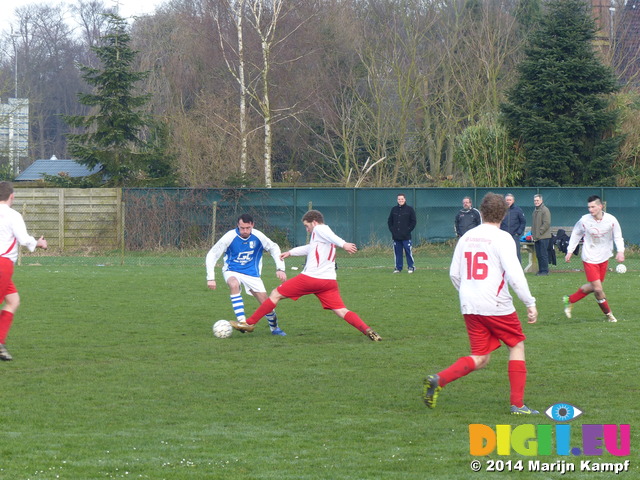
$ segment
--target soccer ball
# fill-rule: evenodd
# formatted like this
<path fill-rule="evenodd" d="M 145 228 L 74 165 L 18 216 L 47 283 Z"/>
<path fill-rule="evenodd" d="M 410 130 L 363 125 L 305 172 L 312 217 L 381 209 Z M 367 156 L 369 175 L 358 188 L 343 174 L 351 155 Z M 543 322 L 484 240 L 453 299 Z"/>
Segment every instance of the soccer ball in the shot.
<path fill-rule="evenodd" d="M 232 335 L 233 329 L 229 321 L 225 320 L 219 320 L 213 324 L 213 333 L 215 337 L 220 338 L 228 338 Z"/>
<path fill-rule="evenodd" d="M 621 274 L 626 273 L 627 269 L 625 265 L 623 264 L 618 264 L 616 267 L 616 272 Z"/>

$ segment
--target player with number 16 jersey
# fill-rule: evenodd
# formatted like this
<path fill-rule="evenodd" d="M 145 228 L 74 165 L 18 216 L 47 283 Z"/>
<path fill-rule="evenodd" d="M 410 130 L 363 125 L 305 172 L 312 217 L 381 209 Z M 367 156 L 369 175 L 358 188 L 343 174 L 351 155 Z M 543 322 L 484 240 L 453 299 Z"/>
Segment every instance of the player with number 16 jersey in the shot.
<path fill-rule="evenodd" d="M 483 220 L 482 224 L 466 232 L 460 239 L 455 249 L 450 268 L 450 279 L 459 293 L 460 303 L 471 348 L 471 354 L 457 359 L 453 364 L 436 374 L 429 375 L 424 379 L 423 398 L 427 407 L 434 408 L 440 391 L 448 384 L 474 371 L 485 367 L 489 362 L 491 353 L 504 343 L 509 351 L 508 374 L 510 386 L 511 414 L 536 414 L 540 412 L 531 409 L 524 404 L 524 395 L 527 373 L 524 342 L 525 337 L 508 288 L 509 284 L 527 308 L 528 323 L 537 322 L 537 311 L 534 298 L 531 294 L 516 252 L 516 246 L 511 236 L 499 228 L 508 208 L 505 199 L 500 195 L 488 193 L 483 199 L 480 209 Z"/>

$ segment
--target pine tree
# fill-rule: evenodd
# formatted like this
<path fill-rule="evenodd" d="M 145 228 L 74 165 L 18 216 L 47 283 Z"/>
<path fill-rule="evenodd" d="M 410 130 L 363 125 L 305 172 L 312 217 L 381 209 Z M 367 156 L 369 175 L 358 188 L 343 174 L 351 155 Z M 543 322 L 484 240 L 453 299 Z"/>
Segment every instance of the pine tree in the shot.
<path fill-rule="evenodd" d="M 613 163 L 618 151 L 619 139 L 611 136 L 617 117 L 615 111 L 608 109 L 610 94 L 617 90 L 617 83 L 612 70 L 601 62 L 593 46 L 596 32 L 596 26 L 588 4 L 581 0 L 559 0 L 547 3 L 547 10 L 541 18 L 540 27 L 533 33 L 525 50 L 525 58 L 519 66 L 520 78 L 507 95 L 508 102 L 501 106 L 503 120 L 511 136 L 519 142 L 525 155 L 526 186 L 593 185 L 613 184 Z"/>
<path fill-rule="evenodd" d="M 80 93 L 78 97 L 81 104 L 92 107 L 92 113 L 86 116 L 66 116 L 65 120 L 71 126 L 84 129 L 83 133 L 68 134 L 70 153 L 78 162 L 92 168 L 101 164 L 101 172 L 109 185 L 118 186 L 172 183 L 173 177 L 168 158 L 165 154 L 166 132 L 141 110 L 150 100 L 150 95 L 135 95 L 135 84 L 146 78 L 149 72 L 135 72 L 132 67 L 137 52 L 130 48 L 130 37 L 126 20 L 114 14 L 108 14 L 108 28 L 99 45 L 92 48 L 101 63 L 101 69 L 81 64 L 80 69 L 86 82 L 93 87 L 92 93 Z"/>

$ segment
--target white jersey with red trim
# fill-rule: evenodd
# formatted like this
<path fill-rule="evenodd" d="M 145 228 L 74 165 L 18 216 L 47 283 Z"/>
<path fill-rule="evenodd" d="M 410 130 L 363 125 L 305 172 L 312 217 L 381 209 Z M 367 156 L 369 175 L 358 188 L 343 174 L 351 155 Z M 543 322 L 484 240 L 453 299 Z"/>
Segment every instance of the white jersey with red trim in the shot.
<path fill-rule="evenodd" d="M 597 220 L 590 214 L 586 214 L 577 222 L 572 231 L 567 252 L 573 252 L 579 243 L 581 239 L 585 240 L 581 249 L 581 257 L 584 262 L 594 264 L 599 264 L 604 262 L 613 256 L 613 244 L 618 252 L 624 252 L 625 248 L 620 225 L 617 220 L 613 215 L 603 212 L 602 220 Z"/>
<path fill-rule="evenodd" d="M 5 203 L 0 203 L 0 256 L 11 259 L 15 263 L 18 257 L 19 244 L 26 246 L 32 253 L 36 248 L 37 240 L 28 234 L 25 223 L 21 214 Z"/>
<path fill-rule="evenodd" d="M 314 227 L 311 235 L 309 244 L 291 249 L 289 253 L 293 256 L 307 256 L 305 266 L 302 273 L 313 278 L 324 279 L 331 279 L 335 280 L 337 278 L 335 266 L 336 247 L 342 248 L 346 242 L 334 233 L 328 225 L 323 224 L 319 224 Z"/>
<path fill-rule="evenodd" d="M 461 237 L 455 249 L 450 269 L 450 279 L 459 292 L 461 310 L 462 314 L 473 314 L 489 316 L 498 316 L 512 314 L 515 310 L 512 297 L 507 286 L 509 284 L 526 307 L 535 306 L 535 298 L 531 295 L 527 281 L 517 256 L 516 245 L 511 235 L 492 224 L 482 224 L 470 230 Z"/>

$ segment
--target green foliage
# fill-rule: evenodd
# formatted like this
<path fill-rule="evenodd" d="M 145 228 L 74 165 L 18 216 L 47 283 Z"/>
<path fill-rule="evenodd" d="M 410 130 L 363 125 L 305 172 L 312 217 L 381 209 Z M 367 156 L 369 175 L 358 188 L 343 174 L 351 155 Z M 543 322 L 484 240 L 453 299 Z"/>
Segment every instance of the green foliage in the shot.
<path fill-rule="evenodd" d="M 428 410 L 419 399 L 423 375 L 445 368 L 469 349 L 457 295 L 445 269 L 418 270 L 412 275 L 392 275 L 389 269 L 350 269 L 341 264 L 339 279 L 345 302 L 385 338 L 374 344 L 334 314 L 323 310 L 313 296 L 278 304 L 278 313 L 287 337 L 271 337 L 264 318 L 254 333 L 214 339 L 210 328 L 217 319 L 233 317 L 226 285 L 213 291 L 206 289 L 203 264 L 196 268 L 138 267 L 102 267 L 21 266 L 14 274 L 23 299 L 8 340 L 15 361 L 0 364 L 3 391 L 0 412 L 2 420 L 1 479 L 51 478 L 72 479 L 127 478 L 190 480 L 230 479 L 437 480 L 516 478 L 561 478 L 524 471 L 512 476 L 486 471 L 470 474 L 468 424 L 556 424 L 545 416 L 518 418 L 507 415 L 509 400 L 506 347 L 496 350 L 489 365 L 443 388 L 436 410 Z M 628 293 L 640 289 L 639 275 L 610 275 L 604 286 L 619 323 L 607 324 L 591 297 L 575 305 L 573 320 L 565 319 L 559 295 L 585 282 L 583 272 L 528 278 L 540 312 L 538 325 L 525 325 L 528 377 L 526 403 L 541 410 L 560 401 L 577 405 L 585 414 L 572 422 L 572 445 L 581 446 L 580 425 L 590 423 L 640 424 L 634 391 L 637 366 L 633 360 L 640 326 L 635 317 L 637 299 Z M 571 479 L 611 479 L 611 473 L 572 472 Z M 552 456 L 530 458 L 551 463 L 561 460 L 579 465 L 581 458 Z M 607 378 L 606 402 L 601 388 L 593 388 L 594 378 Z M 625 460 L 605 454 L 592 460 L 613 463 Z M 633 460 L 627 478 L 638 478 L 640 466 Z M 267 289 L 277 286 L 275 275 L 264 275 Z M 514 453 L 507 457 L 487 457 L 513 461 L 530 459 Z M 638 445 L 639 431 L 631 427 L 631 445 Z M 247 310 L 252 311 L 258 304 L 246 295 Z M 435 259 L 422 257 L 426 266 Z"/>
<path fill-rule="evenodd" d="M 42 181 L 48 186 L 59 188 L 95 188 L 101 186 L 103 182 L 101 174 L 97 174 L 85 177 L 71 177 L 65 172 L 61 172 L 59 175 L 53 175 L 43 174 Z"/>
<path fill-rule="evenodd" d="M 456 139 L 456 145 L 454 158 L 457 166 L 468 180 L 468 184 L 475 187 L 508 187 L 521 185 L 523 174 L 524 159 L 516 149 L 514 143 L 503 126 L 497 124 L 492 119 L 486 118 L 476 125 L 466 128 Z"/>
<path fill-rule="evenodd" d="M 636 187 L 640 186 L 640 93 L 634 91 L 617 93 L 614 98 L 615 108 L 619 112 L 620 120 L 619 126 L 616 134 L 623 138 L 620 148 L 620 152 L 615 163 L 615 168 L 617 176 L 617 185 L 627 187 Z"/>
<path fill-rule="evenodd" d="M 13 169 L 9 163 L 5 161 L 5 163 L 0 164 L 0 181 L 13 181 L 15 177 L 14 174 Z"/>
<path fill-rule="evenodd" d="M 93 108 L 94 113 L 86 116 L 64 116 L 68 124 L 85 132 L 69 134 L 69 152 L 81 163 L 91 168 L 101 164 L 101 171 L 110 186 L 124 186 L 173 184 L 170 162 L 165 152 L 167 144 L 167 132 L 140 110 L 150 101 L 149 95 L 138 95 L 134 93 L 136 83 L 147 77 L 148 72 L 134 72 L 131 67 L 137 53 L 129 47 L 130 38 L 126 21 L 117 15 L 108 14 L 108 32 L 101 40 L 101 44 L 93 48 L 101 63 L 101 69 L 85 65 L 80 66 L 84 78 L 95 91 L 78 95 L 80 103 Z"/>
<path fill-rule="evenodd" d="M 561 0 L 548 3 L 548 11 L 542 16 L 539 29 L 533 33 L 525 50 L 526 57 L 519 66 L 520 79 L 508 93 L 508 102 L 502 105 L 503 120 L 511 136 L 520 142 L 526 159 L 526 185 L 535 186 L 591 185 L 614 185 L 613 166 L 620 139 L 612 136 L 616 123 L 616 111 L 609 108 L 610 94 L 617 90 L 616 81 L 612 70 L 600 61 L 593 47 L 596 28 L 589 5 L 581 0 Z"/>

